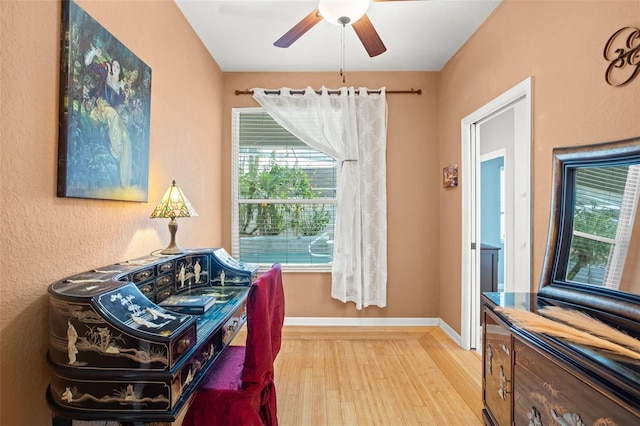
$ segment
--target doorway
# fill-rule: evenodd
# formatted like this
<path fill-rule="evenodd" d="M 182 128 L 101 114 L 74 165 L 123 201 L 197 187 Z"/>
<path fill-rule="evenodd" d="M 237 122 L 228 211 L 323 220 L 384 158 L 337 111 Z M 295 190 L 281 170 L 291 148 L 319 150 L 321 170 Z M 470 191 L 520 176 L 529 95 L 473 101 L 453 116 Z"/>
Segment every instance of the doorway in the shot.
<path fill-rule="evenodd" d="M 502 201 L 500 207 L 502 213 L 501 240 L 499 255 L 503 262 L 502 280 L 499 287 L 501 291 L 531 291 L 531 77 L 523 81 L 462 120 L 462 155 L 461 168 L 468 173 L 461 173 L 462 201 L 462 264 L 461 283 L 462 299 L 461 344 L 466 349 L 481 350 L 480 300 L 481 286 L 481 247 L 483 234 L 492 240 L 484 243 L 494 247 L 495 230 L 482 229 L 490 223 L 495 223 L 495 217 L 482 223 L 483 203 L 482 160 L 488 161 L 498 157 L 502 157 Z"/>
<path fill-rule="evenodd" d="M 507 151 L 505 147 L 486 153 L 482 153 L 480 157 L 480 247 L 480 292 L 504 291 L 505 273 L 505 254 L 507 198 L 506 193 L 506 173 L 505 162 Z"/>

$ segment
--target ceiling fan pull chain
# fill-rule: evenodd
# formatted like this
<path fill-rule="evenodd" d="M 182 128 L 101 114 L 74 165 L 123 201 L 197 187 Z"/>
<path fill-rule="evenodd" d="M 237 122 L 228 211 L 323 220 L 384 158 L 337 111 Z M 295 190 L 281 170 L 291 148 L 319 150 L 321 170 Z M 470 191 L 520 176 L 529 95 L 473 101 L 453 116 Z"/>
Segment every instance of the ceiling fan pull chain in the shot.
<path fill-rule="evenodd" d="M 346 25 L 342 23 L 341 36 L 341 59 L 340 76 L 342 76 L 342 83 L 346 83 L 346 80 L 345 61 L 345 52 L 346 48 L 345 39 L 345 29 Z"/>

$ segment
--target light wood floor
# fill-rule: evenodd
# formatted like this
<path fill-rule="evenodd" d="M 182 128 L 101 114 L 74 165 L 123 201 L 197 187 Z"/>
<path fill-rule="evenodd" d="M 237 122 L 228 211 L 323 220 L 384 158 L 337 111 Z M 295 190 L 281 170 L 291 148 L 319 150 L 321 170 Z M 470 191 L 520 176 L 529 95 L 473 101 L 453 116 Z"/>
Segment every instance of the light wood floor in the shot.
<path fill-rule="evenodd" d="M 389 425 L 393 426 L 432 425 L 481 425 L 481 358 L 476 352 L 462 350 L 438 327 L 300 327 L 286 326 L 283 330 L 283 344 L 275 366 L 275 378 L 277 393 L 279 422 L 281 426 L 352 426 Z"/>

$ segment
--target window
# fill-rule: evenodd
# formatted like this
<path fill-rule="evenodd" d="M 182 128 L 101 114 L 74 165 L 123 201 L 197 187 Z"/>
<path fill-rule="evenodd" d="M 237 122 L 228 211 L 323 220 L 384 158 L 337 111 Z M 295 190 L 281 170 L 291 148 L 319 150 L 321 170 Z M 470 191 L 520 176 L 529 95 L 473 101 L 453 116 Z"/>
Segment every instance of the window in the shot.
<path fill-rule="evenodd" d="M 574 228 L 571 246 L 567 280 L 618 289 L 633 225 L 633 221 L 637 207 L 639 190 L 639 170 L 637 166 L 615 166 L 611 167 L 577 169 L 574 220 Z"/>
<path fill-rule="evenodd" d="M 280 262 L 287 270 L 330 270 L 333 253 L 333 241 L 335 218 L 337 170 L 335 160 L 319 151 L 308 146 L 284 129 L 260 108 L 233 109 L 232 120 L 233 141 L 232 171 L 232 254 L 244 263 L 255 263 L 269 266 L 274 262 Z"/>

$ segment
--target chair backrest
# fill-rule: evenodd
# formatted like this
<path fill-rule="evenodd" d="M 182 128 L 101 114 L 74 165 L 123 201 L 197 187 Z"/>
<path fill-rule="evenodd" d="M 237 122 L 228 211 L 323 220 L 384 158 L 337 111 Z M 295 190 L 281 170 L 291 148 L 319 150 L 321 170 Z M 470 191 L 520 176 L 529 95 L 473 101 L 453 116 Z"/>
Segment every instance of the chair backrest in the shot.
<path fill-rule="evenodd" d="M 261 275 L 251 286 L 247 300 L 247 333 L 245 359 L 241 380 L 244 388 L 252 386 L 263 386 L 273 379 L 273 364 L 280 349 L 285 307 L 281 268 L 280 263 L 274 263 L 271 269 Z"/>

